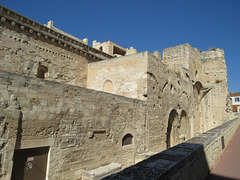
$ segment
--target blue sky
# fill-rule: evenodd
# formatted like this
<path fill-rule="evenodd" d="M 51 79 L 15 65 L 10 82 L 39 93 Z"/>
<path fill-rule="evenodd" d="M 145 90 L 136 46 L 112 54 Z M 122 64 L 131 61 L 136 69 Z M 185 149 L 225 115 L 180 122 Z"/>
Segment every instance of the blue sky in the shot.
<path fill-rule="evenodd" d="M 39 1 L 27 0 L 2 0 L 1 4 L 17 12 L 42 24 L 46 24 L 50 20 L 54 20 L 54 26 L 81 39 L 85 38 L 89 38 L 89 45 L 91 45 L 93 40 L 101 41 L 106 41 L 110 40 L 126 48 L 133 46 L 140 52 L 147 50 L 151 52 L 173 46 L 188 43 L 201 50 L 206 50 L 212 47 L 221 48 L 225 50 L 225 56 L 228 70 L 229 88 L 229 92 L 240 92 L 240 84 L 238 80 L 240 64 L 240 0 L 144 0 L 56 0 L 43 0 Z"/>

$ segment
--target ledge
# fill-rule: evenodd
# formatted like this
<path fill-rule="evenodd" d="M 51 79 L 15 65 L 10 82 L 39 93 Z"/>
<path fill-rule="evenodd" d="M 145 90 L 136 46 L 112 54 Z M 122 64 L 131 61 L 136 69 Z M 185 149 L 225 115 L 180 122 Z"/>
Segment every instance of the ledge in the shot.
<path fill-rule="evenodd" d="M 113 173 L 115 173 L 121 170 L 122 166 L 122 164 L 114 163 L 110 163 L 112 164 L 109 164 L 105 166 L 101 166 L 98 168 L 91 170 L 87 171 L 83 170 L 82 173 L 82 179 L 85 180 L 97 180 L 105 177 Z"/>

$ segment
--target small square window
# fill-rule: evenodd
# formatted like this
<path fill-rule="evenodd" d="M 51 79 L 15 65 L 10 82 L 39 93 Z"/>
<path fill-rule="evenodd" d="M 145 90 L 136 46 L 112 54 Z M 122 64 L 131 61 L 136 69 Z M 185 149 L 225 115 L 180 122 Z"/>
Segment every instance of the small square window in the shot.
<path fill-rule="evenodd" d="M 238 97 L 236 97 L 235 100 L 235 102 L 240 102 L 240 98 Z"/>

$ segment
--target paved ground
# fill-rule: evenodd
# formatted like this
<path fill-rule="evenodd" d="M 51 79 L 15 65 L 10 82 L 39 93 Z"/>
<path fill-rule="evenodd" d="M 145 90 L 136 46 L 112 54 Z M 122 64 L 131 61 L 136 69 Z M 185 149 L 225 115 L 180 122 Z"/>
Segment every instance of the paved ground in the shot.
<path fill-rule="evenodd" d="M 239 127 L 236 132 L 232 140 L 226 149 L 222 158 L 215 169 L 209 177 L 208 180 L 240 180 L 240 127 Z"/>

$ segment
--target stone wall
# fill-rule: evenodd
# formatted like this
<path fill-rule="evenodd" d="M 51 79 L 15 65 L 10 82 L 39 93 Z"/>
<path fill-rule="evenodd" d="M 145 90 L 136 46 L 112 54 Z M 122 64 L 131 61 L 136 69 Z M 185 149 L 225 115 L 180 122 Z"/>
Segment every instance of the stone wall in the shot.
<path fill-rule="evenodd" d="M 228 101 L 228 86 L 226 82 L 222 82 L 215 85 L 210 86 L 210 89 L 208 93 L 202 99 L 199 105 L 199 122 L 203 123 L 202 124 L 200 128 L 200 132 L 205 132 L 205 131 L 213 128 L 220 125 L 230 119 L 228 117 L 229 109 L 228 105 L 230 104 Z"/>
<path fill-rule="evenodd" d="M 113 162 L 123 164 L 123 168 L 133 164 L 136 151 L 141 153 L 145 149 L 146 139 L 145 141 L 146 113 L 146 102 L 100 92 L 79 87 L 66 85 L 27 76 L 0 71 L 1 89 L 1 94 L 4 98 L 4 89 L 12 93 L 19 105 L 21 116 L 21 121 L 16 119 L 15 123 L 9 122 L 9 126 L 14 126 L 16 130 L 8 130 L 14 135 L 7 141 L 18 142 L 16 149 L 50 146 L 49 158 L 49 179 L 78 179 L 81 175 L 81 169 L 88 170 Z M 6 150 L 1 148 L 2 158 L 1 160 L 4 167 L 2 171 L 11 173 L 12 157 L 15 146 L 13 145 Z M 122 147 L 122 139 L 127 134 L 133 135 L 133 143 Z M 16 115 L 10 114 L 9 116 L 13 119 Z M 7 136 L 5 131 L 2 136 Z M 3 176 L 9 179 L 9 173 L 8 176 Z M 16 128 L 16 124 L 20 125 Z"/>
<path fill-rule="evenodd" d="M 33 76 L 38 76 L 38 68 L 41 66 L 46 69 L 45 79 L 56 81 L 58 82 L 86 87 L 87 81 L 87 66 L 88 62 L 93 62 L 105 59 L 112 58 L 112 56 L 91 47 L 82 42 L 70 37 L 65 33 L 61 33 L 38 23 L 0 5 L 0 51 L 1 65 L 0 63 L 1 70 Z"/>
<path fill-rule="evenodd" d="M 1 62 L 0 64 L 1 70 L 23 74 L 31 76 L 37 76 L 37 71 L 40 66 L 44 66 L 48 69 L 46 74 L 45 79 L 52 80 L 59 82 L 82 86 L 86 88 L 87 76 L 87 66 L 88 62 L 87 59 L 71 51 L 67 51 L 59 46 L 57 42 L 49 44 L 45 38 L 46 37 L 37 37 L 39 36 L 31 37 L 28 32 L 22 33 L 15 33 L 16 29 L 13 29 L 6 24 L 0 28 L 0 54 Z"/>
<path fill-rule="evenodd" d="M 195 135 L 199 134 L 203 132 L 219 125 L 228 120 L 228 113 L 231 108 L 230 107 L 228 92 L 227 75 L 227 70 L 225 61 L 224 52 L 222 49 L 213 49 L 206 51 L 200 51 L 196 48 L 193 48 L 189 43 L 173 47 L 167 48 L 163 50 L 163 61 L 167 66 L 170 69 L 186 81 L 193 86 L 191 91 L 192 97 L 194 100 L 193 116 L 195 120 Z"/>
<path fill-rule="evenodd" d="M 204 82 L 210 83 L 214 83 L 227 82 L 227 69 L 225 61 L 224 52 L 224 50 L 220 49 L 215 49 L 213 50 L 205 51 L 201 52 L 201 80 Z"/>
<path fill-rule="evenodd" d="M 202 99 L 200 103 L 199 108 L 201 115 L 200 121 L 203 121 L 203 128 L 201 132 L 203 132 L 216 126 L 220 125 L 228 120 L 228 114 L 230 109 L 231 103 L 229 102 L 227 73 L 227 69 L 225 61 L 224 52 L 222 49 L 214 49 L 207 51 L 201 51 L 201 70 L 199 75 L 199 79 L 200 79 L 203 85 L 209 89 L 209 93 L 206 94 Z M 204 115 L 208 113 L 208 116 Z"/>
<path fill-rule="evenodd" d="M 1 80 L 0 91 L 0 179 L 9 179 L 11 178 L 11 174 L 12 166 L 13 162 L 12 161 L 15 148 L 19 145 L 19 138 L 17 137 L 18 133 L 19 125 L 20 127 L 22 119 L 21 113 L 19 109 L 20 107 L 17 101 L 16 97 L 13 92 L 7 89 L 6 86 L 9 82 L 3 80 L 2 82 Z"/>
<path fill-rule="evenodd" d="M 197 49 L 192 47 L 188 44 L 184 44 L 176 47 L 168 48 L 164 51 L 163 61 L 166 65 L 149 53 L 148 58 L 148 76 L 147 93 L 148 111 L 150 115 L 148 121 L 148 134 L 150 151 L 157 151 L 165 147 L 168 147 L 169 140 L 176 143 L 170 143 L 170 146 L 211 129 L 229 120 L 228 115 L 230 107 L 228 94 L 227 73 L 223 49 L 219 49 L 212 51 L 201 52 Z M 211 80 L 211 76 L 208 81 L 206 83 L 205 74 L 205 66 L 211 67 L 211 62 L 214 61 L 212 72 L 213 70 L 215 79 Z M 222 79 L 219 81 L 216 80 L 217 77 Z M 178 70 L 174 68 L 175 66 L 179 68 Z M 182 122 L 182 117 L 186 122 Z M 173 135 L 175 138 L 171 139 Z"/>
<path fill-rule="evenodd" d="M 147 73 L 146 75 L 147 67 L 147 52 L 141 53 L 134 55 L 130 55 L 116 58 L 93 63 L 89 63 L 88 68 L 88 81 L 87 88 L 94 89 L 100 91 L 104 91 L 115 94 L 138 99 L 142 100 L 146 100 L 147 84 Z"/>
<path fill-rule="evenodd" d="M 189 138 L 193 136 L 194 129 L 194 125 L 192 121 L 193 115 L 193 110 L 195 107 L 196 101 L 193 96 L 193 89 L 191 85 L 186 81 L 172 71 L 167 68 L 167 66 L 154 56 L 149 53 L 148 60 L 148 69 L 147 73 L 148 75 L 147 96 L 148 110 L 148 114 L 152 114 L 147 118 L 148 124 L 148 145 L 149 151 L 158 152 L 165 149 L 168 146 L 172 146 Z M 175 113 L 176 116 L 174 122 L 169 122 L 171 113 Z M 182 132 L 180 131 L 183 126 L 188 127 Z M 167 143 L 167 139 L 173 141 Z M 184 120 L 182 119 L 184 114 Z"/>
<path fill-rule="evenodd" d="M 105 178 L 105 180 L 110 179 L 127 179 L 131 180 L 138 179 L 156 179 L 169 180 L 167 179 L 176 180 L 184 180 L 188 179 L 195 180 L 201 180 L 206 178 L 211 171 L 216 165 L 240 124 L 240 119 L 237 118 L 213 129 L 204 133 L 185 142 L 162 152 L 151 157 L 145 160 L 118 173 Z"/>
<path fill-rule="evenodd" d="M 112 163 L 122 164 L 124 168 L 131 165 L 140 160 L 139 158 L 146 153 L 157 152 L 173 146 L 186 140 L 195 135 L 197 131 L 201 132 L 213 126 L 206 126 L 206 129 L 200 129 L 205 124 L 200 120 L 203 113 L 210 120 L 209 114 L 214 113 L 209 111 L 201 113 L 198 107 L 203 95 L 207 95 L 211 99 L 213 95 L 209 93 L 208 89 L 198 81 L 193 85 L 171 70 L 157 58 L 149 52 L 145 52 L 139 54 L 117 58 L 116 61 L 110 60 L 91 64 L 94 66 L 92 73 L 102 74 L 97 71 L 112 65 L 112 71 L 106 77 L 112 77 L 111 73 L 115 75 L 116 81 L 118 80 L 118 75 L 113 73 L 120 71 L 119 69 L 129 68 L 130 75 L 121 80 L 128 80 L 135 75 L 146 71 L 147 77 L 147 92 L 144 97 L 148 100 L 142 101 L 128 98 L 106 93 L 74 86 L 66 85 L 50 81 L 12 73 L 8 73 L 1 71 L 2 84 L 1 88 L 7 90 L 15 96 L 20 107 L 21 119 L 20 127 L 15 132 L 15 137 L 12 141 L 17 143 L 16 149 L 23 149 L 37 147 L 50 146 L 48 171 L 51 178 L 76 179 L 80 177 L 82 170 L 89 170 Z M 133 135 L 133 144 L 122 147 L 122 139 L 127 134 Z M 215 102 L 209 100 L 204 104 L 206 107 Z M 9 165 L 4 165 L 4 168 L 8 167 L 8 172 L 10 172 L 12 160 Z M 219 123 L 223 122 L 221 114 L 219 112 L 219 118 Z M 140 65 L 140 70 L 135 69 L 137 63 Z M 6 163 L 6 157 L 1 160 Z M 214 93 L 217 89 L 209 91 Z M 117 68 L 119 71 L 113 71 Z M 141 63 L 145 65 L 141 67 Z M 143 69 L 147 66 L 147 70 Z"/>

